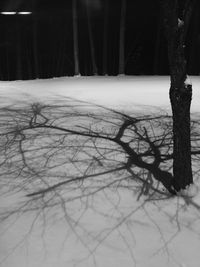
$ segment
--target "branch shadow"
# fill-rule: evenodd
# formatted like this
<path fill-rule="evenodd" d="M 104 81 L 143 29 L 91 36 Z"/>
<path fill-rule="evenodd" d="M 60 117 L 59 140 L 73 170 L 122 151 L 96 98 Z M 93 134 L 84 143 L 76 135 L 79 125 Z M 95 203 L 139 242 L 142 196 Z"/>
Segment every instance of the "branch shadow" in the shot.
<path fill-rule="evenodd" d="M 95 252 L 113 232 L 120 228 L 124 224 L 129 227 L 131 217 L 141 209 L 146 212 L 146 203 L 156 203 L 161 200 L 165 202 L 171 199 L 177 204 L 177 198 L 173 198 L 175 194 L 173 187 L 172 162 L 173 158 L 172 127 L 172 117 L 158 108 L 156 113 L 148 114 L 137 112 L 127 113 L 69 98 L 66 98 L 59 102 L 45 103 L 35 103 L 27 105 L 18 104 L 2 107 L 0 111 L 1 120 L 0 124 L 1 152 L 0 160 L 1 172 L 0 176 L 1 190 L 3 196 L 18 194 L 20 201 L 11 209 L 6 208 L 0 215 L 2 221 L 17 215 L 37 211 L 37 217 L 54 212 L 60 219 L 61 214 L 77 238 L 87 250 L 89 255 L 93 257 Z M 111 220 L 113 224 L 111 228 L 106 227 L 97 234 L 93 234 L 80 223 L 89 209 L 95 210 L 98 215 Z M 198 118 L 194 116 L 191 125 L 191 137 L 194 177 L 198 177 L 200 170 L 198 162 L 200 158 L 200 135 Z M 200 206 L 191 199 L 184 199 L 181 209 L 189 204 L 199 211 Z M 127 208 L 126 212 L 122 212 L 121 207 L 131 200 L 135 202 L 132 207 Z M 95 244 L 91 246 L 82 237 L 82 233 L 87 234 Z M 176 216 L 171 218 L 168 213 L 169 220 L 177 220 L 177 231 L 174 238 L 180 229 L 180 223 Z M 106 204 L 102 208 L 98 203 L 99 198 L 106 200 Z M 163 245 L 166 250 L 168 242 L 163 238 Z M 134 262 L 131 245 L 127 244 Z M 78 215 L 74 210 L 79 210 Z"/>

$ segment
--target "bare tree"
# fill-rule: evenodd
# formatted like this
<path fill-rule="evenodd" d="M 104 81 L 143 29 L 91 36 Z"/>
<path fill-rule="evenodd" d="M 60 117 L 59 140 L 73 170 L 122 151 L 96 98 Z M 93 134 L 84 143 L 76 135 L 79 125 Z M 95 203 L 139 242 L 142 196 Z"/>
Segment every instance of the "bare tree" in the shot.
<path fill-rule="evenodd" d="M 77 8 L 77 0 L 72 0 L 72 8 L 73 24 L 73 38 L 74 54 L 74 69 L 75 67 L 74 74 L 77 75 L 75 76 L 80 75 L 79 58 L 78 36 L 78 25 Z"/>
<path fill-rule="evenodd" d="M 16 79 L 23 79 L 23 70 L 22 59 L 21 38 L 21 29 L 19 21 L 18 20 L 16 24 L 17 40 L 17 45 L 16 49 L 17 61 L 16 75 Z"/>
<path fill-rule="evenodd" d="M 107 67 L 108 61 L 108 16 L 109 2 L 107 1 L 105 1 L 104 6 L 104 19 L 103 36 L 103 75 L 109 74 L 108 73 L 108 65 Z"/>
<path fill-rule="evenodd" d="M 120 29 L 119 46 L 119 74 L 124 74 L 125 72 L 125 32 L 126 14 L 126 0 L 121 0 L 121 7 L 120 24 Z"/>
<path fill-rule="evenodd" d="M 97 75 L 98 73 L 98 71 L 96 61 L 95 49 L 94 42 L 92 27 L 91 19 L 90 16 L 91 16 L 90 13 L 90 7 L 89 0 L 86 0 L 86 5 L 87 21 L 89 37 L 89 41 L 91 54 L 92 66 L 93 75 Z"/>
<path fill-rule="evenodd" d="M 162 25 L 162 21 L 161 12 L 159 12 L 157 20 L 156 38 L 155 43 L 155 47 L 154 60 L 154 64 L 153 69 L 154 75 L 158 75 L 159 73 L 159 63 L 160 51 L 161 35 Z"/>
<path fill-rule="evenodd" d="M 39 64 L 38 49 L 38 21 L 37 14 L 36 11 L 33 18 L 32 30 L 33 40 L 33 50 L 34 66 L 34 74 L 35 78 L 39 78 L 40 74 Z M 35 12 L 36 7 L 36 2 L 32 2 L 32 8 Z M 32 76 L 33 78 L 33 73 Z"/>
<path fill-rule="evenodd" d="M 173 116 L 173 174 L 172 185 L 176 191 L 178 191 L 193 183 L 191 160 L 190 124 L 190 108 L 192 96 L 192 86 L 187 77 L 187 63 L 185 55 L 185 41 L 189 25 L 194 3 L 194 0 L 187 0 L 183 1 L 173 0 L 160 0 L 161 7 L 162 7 L 165 31 L 168 45 L 168 55 L 170 74 L 171 81 L 170 94 L 170 98 Z"/>

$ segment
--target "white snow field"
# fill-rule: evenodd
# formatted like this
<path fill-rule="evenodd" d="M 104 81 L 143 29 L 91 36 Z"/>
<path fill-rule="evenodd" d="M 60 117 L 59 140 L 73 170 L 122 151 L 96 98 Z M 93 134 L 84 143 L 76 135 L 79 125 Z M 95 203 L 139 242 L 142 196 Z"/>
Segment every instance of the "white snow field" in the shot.
<path fill-rule="evenodd" d="M 48 210 L 40 209 L 34 209 L 34 204 L 29 212 L 16 212 L 14 216 L 0 222 L 0 267 L 91 267 L 95 266 L 102 267 L 134 267 L 199 267 L 200 259 L 200 195 L 195 186 L 195 196 L 191 198 L 176 197 L 161 199 L 150 199 L 143 195 L 138 199 L 139 191 L 133 191 L 131 185 L 129 189 L 121 187 L 103 191 L 97 193 L 97 197 L 92 195 L 75 202 L 64 203 L 62 196 L 56 196 L 60 202 L 60 207 L 49 206 Z M 170 107 L 168 95 L 169 87 L 169 77 L 131 77 L 122 76 L 118 77 L 79 77 L 69 78 L 65 77 L 46 80 L 0 82 L 0 107 L 17 104 L 23 105 L 35 102 L 55 103 L 61 101 L 63 105 L 66 97 L 83 101 L 87 101 L 110 108 L 129 112 L 132 110 L 147 113 L 155 112 L 159 109 L 170 112 Z M 0 210 L 10 209 L 18 203 L 27 200 L 26 191 L 16 192 L 14 196 L 6 194 L 0 197 Z M 200 113 L 200 76 L 192 76 L 193 91 L 192 110 L 197 120 Z M 63 196 L 68 193 L 66 188 L 62 190 Z M 44 196 L 39 203 L 43 204 L 46 200 Z M 42 147 L 42 143 L 31 144 L 31 146 L 37 145 Z M 199 184 L 197 173 L 195 183 Z"/>
<path fill-rule="evenodd" d="M 108 77 L 67 77 L 50 79 L 27 81 L 20 81 L 6 82 L 0 81 L 0 97 L 8 97 L 14 100 L 21 100 L 30 96 L 32 102 L 32 98 L 39 100 L 43 99 L 43 100 L 59 98 L 65 96 L 87 101 L 111 107 L 120 108 L 131 108 L 135 104 L 139 105 L 156 106 L 164 108 L 169 107 L 169 99 L 168 95 L 169 87 L 169 76 L 124 76 Z M 200 110 L 199 104 L 200 98 L 200 89 L 199 91 L 200 76 L 192 76 L 190 78 L 193 84 L 193 92 L 192 111 L 195 112 Z"/>

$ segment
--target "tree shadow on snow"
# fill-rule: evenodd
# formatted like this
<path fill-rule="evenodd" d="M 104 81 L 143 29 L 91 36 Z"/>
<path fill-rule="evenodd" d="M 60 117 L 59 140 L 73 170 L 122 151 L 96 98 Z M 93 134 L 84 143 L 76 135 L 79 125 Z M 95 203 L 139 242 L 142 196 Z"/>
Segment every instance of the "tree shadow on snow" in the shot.
<path fill-rule="evenodd" d="M 150 203 L 162 209 L 169 220 L 176 220 L 176 229 L 180 230 L 180 223 L 177 218 L 177 208 L 173 215 L 166 212 L 167 201 L 172 201 L 176 207 L 178 198 L 173 196 L 173 190 L 171 186 L 173 178 L 172 173 L 173 148 L 172 135 L 172 118 L 162 110 L 158 109 L 153 112 L 132 112 L 127 113 L 67 98 L 60 102 L 44 103 L 35 103 L 28 105 L 18 104 L 2 107 L 0 111 L 1 119 L 0 123 L 1 133 L 1 174 L 0 179 L 2 195 L 19 195 L 19 201 L 11 210 L 7 207 L 1 214 L 1 220 L 32 211 L 37 211 L 36 218 L 55 214 L 60 218 L 64 218 L 80 242 L 86 247 L 90 256 L 94 257 L 94 253 L 97 249 L 112 233 L 125 225 L 129 228 L 131 219 L 141 208 L 147 217 L 146 205 Z M 192 149 L 194 177 L 198 177 L 200 170 L 198 163 L 200 159 L 200 134 L 198 121 L 195 116 L 191 123 Z M 103 217 L 106 225 L 94 235 L 80 223 L 88 216 L 89 209 L 95 211 L 97 218 Z M 200 206 L 191 199 L 183 199 L 180 210 L 190 204 L 199 211 Z M 87 233 L 90 242 L 84 242 L 83 233 Z M 164 239 L 163 243 L 166 249 L 168 241 Z M 128 248 L 132 254 L 131 244 L 127 243 Z M 107 227 L 108 221 L 113 227 Z M 159 200 L 163 200 L 162 204 L 158 204 Z"/>

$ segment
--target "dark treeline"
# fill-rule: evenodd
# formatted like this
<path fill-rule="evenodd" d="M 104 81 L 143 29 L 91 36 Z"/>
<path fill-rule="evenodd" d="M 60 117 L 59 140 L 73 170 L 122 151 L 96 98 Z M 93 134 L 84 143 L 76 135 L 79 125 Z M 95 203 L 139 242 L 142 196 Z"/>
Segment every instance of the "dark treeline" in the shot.
<path fill-rule="evenodd" d="M 76 74 L 87 75 L 116 75 L 124 73 L 128 75 L 169 75 L 166 49 L 166 42 L 163 34 L 162 17 L 157 1 L 153 0 L 131 1 L 133 0 L 81 0 L 61 1 L 57 4 L 50 1 L 44 1 L 34 0 L 29 7 L 33 13 L 25 16 L 19 15 L 10 16 L 0 15 L 0 80 L 7 80 L 45 78 L 64 76 L 72 76 Z M 186 54 L 188 61 L 188 66 L 189 74 L 195 75 L 199 75 L 200 71 L 200 1 L 198 1 L 192 15 L 192 19 L 186 45 Z M 2 6 L 0 11 L 4 11 Z M 41 1 L 43 5 L 39 4 Z"/>

